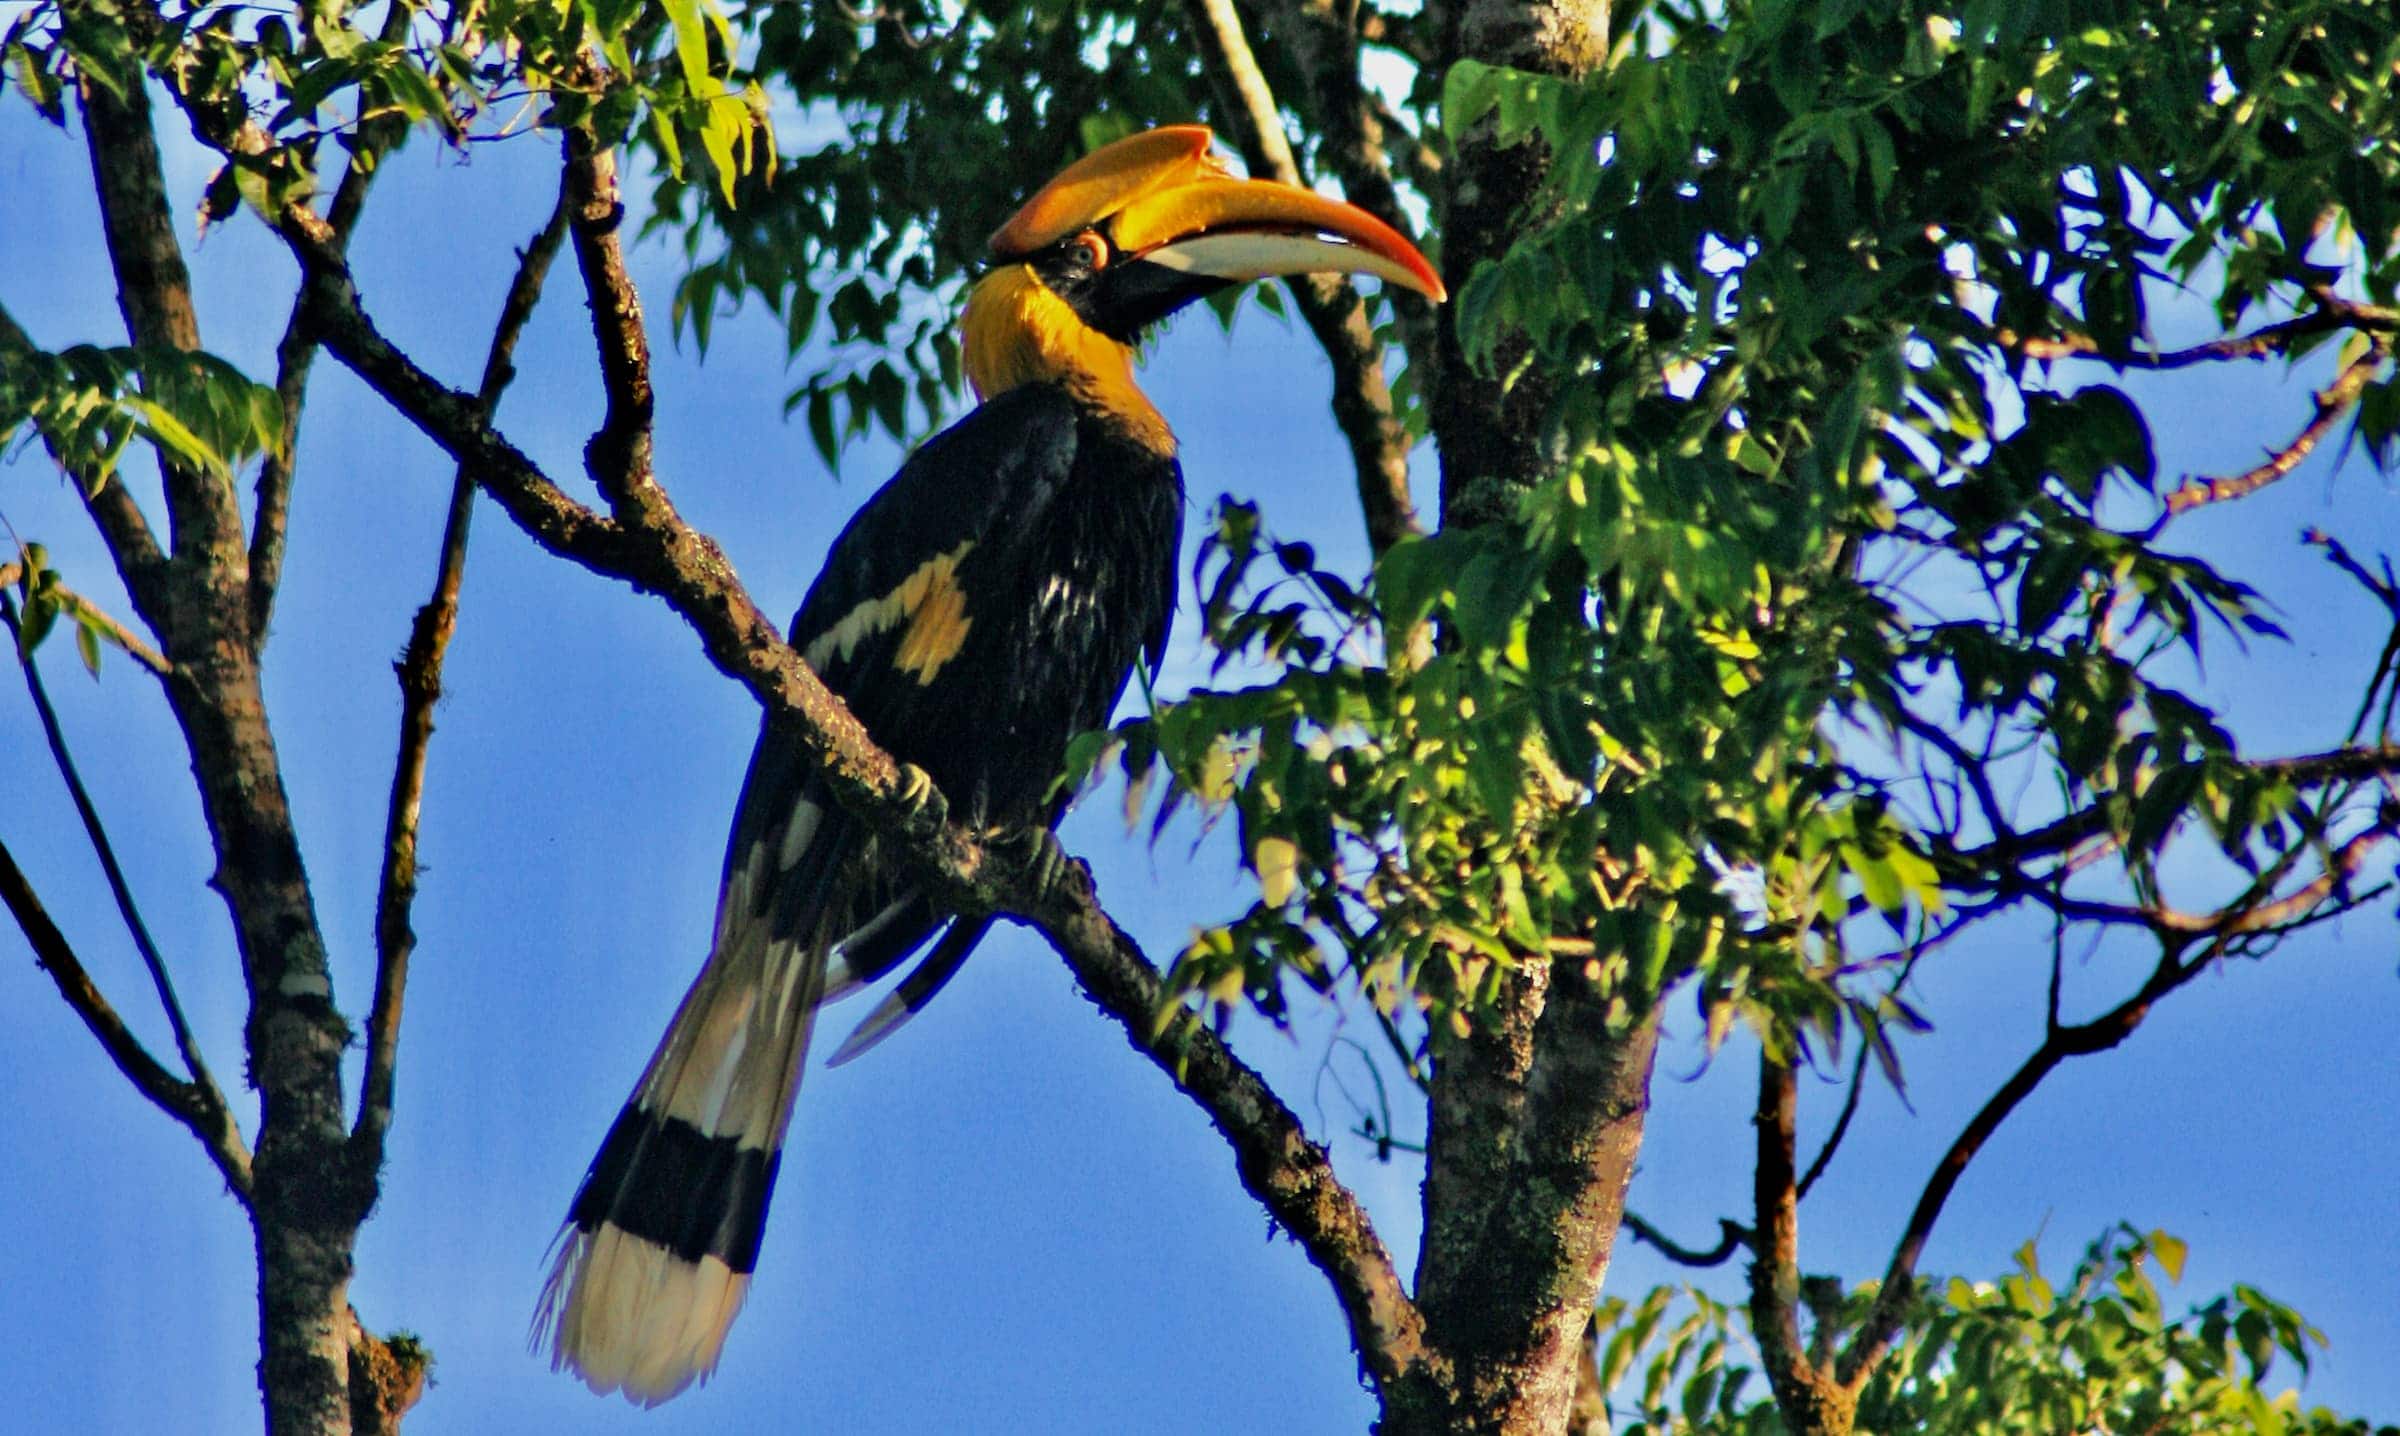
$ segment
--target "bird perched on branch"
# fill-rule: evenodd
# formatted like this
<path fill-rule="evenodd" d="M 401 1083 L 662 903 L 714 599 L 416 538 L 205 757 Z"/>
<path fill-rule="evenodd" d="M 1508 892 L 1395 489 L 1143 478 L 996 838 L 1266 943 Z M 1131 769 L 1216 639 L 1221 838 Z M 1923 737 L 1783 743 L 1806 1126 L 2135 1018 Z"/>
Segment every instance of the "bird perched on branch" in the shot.
<path fill-rule="evenodd" d="M 1194 300 L 1247 280 L 1308 272 L 1365 273 L 1440 300 L 1444 285 L 1410 242 L 1364 211 L 1290 185 L 1233 177 L 1213 155 L 1205 127 L 1172 126 L 1130 136 L 1093 152 L 1052 179 L 991 237 L 992 266 L 973 287 L 962 321 L 964 366 L 981 406 L 917 450 L 844 530 L 791 626 L 792 641 L 921 793 L 939 789 L 953 818 L 981 828 L 1037 832 L 1049 857 L 1064 799 L 1052 792 L 1069 738 L 1105 723 L 1137 659 L 1159 662 L 1173 605 L 1183 492 L 1172 433 L 1134 381 L 1132 344 L 1143 331 Z M 711 953 L 600 1149 L 572 1205 L 536 1323 L 554 1357 L 598 1391 L 656 1404 L 711 1373 L 749 1282 L 813 1021 L 820 1005 L 887 974 L 932 939 L 931 950 L 835 1054 L 839 1063 L 885 1036 L 952 977 L 991 919 L 943 912 L 866 826 L 843 809 L 772 716 L 755 747 L 728 843 Z"/>

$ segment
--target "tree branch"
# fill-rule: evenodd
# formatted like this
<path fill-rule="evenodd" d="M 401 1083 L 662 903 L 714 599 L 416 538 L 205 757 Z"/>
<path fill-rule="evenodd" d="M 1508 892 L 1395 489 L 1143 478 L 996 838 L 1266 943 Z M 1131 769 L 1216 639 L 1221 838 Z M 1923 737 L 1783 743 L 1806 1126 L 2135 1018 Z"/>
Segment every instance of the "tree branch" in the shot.
<path fill-rule="evenodd" d="M 266 642 L 284 556 L 302 410 L 316 347 L 305 331 L 306 295 L 296 297 L 277 351 L 276 393 L 282 417 L 280 445 L 261 462 L 249 549 L 248 610 L 252 652 L 260 651 Z M 406 121 L 396 114 L 363 121 L 348 146 L 351 156 L 329 206 L 328 221 L 336 246 L 346 250 L 383 157 L 407 134 Z M 392 5 L 386 13 L 380 38 L 387 42 L 402 39 L 416 12 L 407 5 Z"/>
<path fill-rule="evenodd" d="M 1797 1074 L 1762 1046 L 1754 1121 L 1756 1132 L 1754 1179 L 1754 1255 L 1749 1272 L 1751 1324 L 1774 1397 L 1788 1427 L 1804 1436 L 1847 1431 L 1855 1397 L 1836 1386 L 1803 1346 L 1799 1324 L 1802 1284 L 1798 1262 L 1798 1183 L 1795 1175 Z"/>
<path fill-rule="evenodd" d="M 1410 502 L 1407 467 L 1408 437 L 1395 415 L 1384 367 L 1385 351 L 1367 318 L 1364 302 L 1351 286 L 1333 275 L 1293 276 L 1286 284 L 1304 320 L 1326 354 L 1334 372 L 1333 413 L 1350 447 L 1370 548 L 1378 555 L 1401 539 L 1421 531 Z M 1186 0 L 1185 7 L 1219 103 L 1219 117 L 1254 175 L 1304 186 L 1273 96 L 1255 58 L 1231 0 Z"/>
<path fill-rule="evenodd" d="M 379 1167 L 393 1107 L 396 1060 L 409 964 L 416 943 L 410 916 L 417 889 L 417 832 L 435 707 L 441 695 L 441 669 L 456 624 L 476 482 L 474 472 L 462 463 L 455 472 L 431 597 L 417 612 L 402 660 L 395 665 L 403 700 L 397 758 L 387 811 L 384 858 L 376 911 L 377 966 L 359 1108 L 351 1138 L 365 1164 Z M 547 222 L 522 252 L 490 343 L 476 402 L 488 417 L 514 375 L 513 352 L 533 311 L 566 230 L 566 197 L 563 188 Z"/>
<path fill-rule="evenodd" d="M 1863 1080 L 1866 1066 L 1873 1049 L 1872 1044 L 1862 1040 L 1859 1054 L 1855 1062 L 1842 1108 L 1822 1147 L 1799 1180 L 1795 1192 L 1795 1201 L 1804 1200 L 1836 1154 L 1858 1109 L 1863 1089 Z"/>
<path fill-rule="evenodd" d="M 2358 400 L 2368 384 L 2391 356 L 2390 336 L 2378 334 L 2369 344 L 2367 352 L 2345 369 L 2328 388 L 2314 395 L 2316 415 L 2298 434 L 2261 463 L 2239 474 L 2211 479 L 2192 478 L 2165 495 L 2160 522 L 2201 505 L 2243 498 L 2288 476 L 2304 461 Z"/>
<path fill-rule="evenodd" d="M 90 475 L 70 469 L 60 449 L 44 440 L 52 457 L 75 485 L 142 620 L 157 634 L 167 608 L 165 576 L 166 561 L 143 513 L 126 488 L 122 476 L 113 473 L 95 481 Z M 36 352 L 37 346 L 0 305 L 0 359 Z"/>
<path fill-rule="evenodd" d="M 53 578 L 48 581 L 47 591 L 65 607 L 73 609 L 80 621 L 89 621 L 104 629 L 113 643 L 142 666 L 161 678 L 170 675 L 173 668 L 157 649 L 121 621 L 84 595 Z M 22 564 L 16 560 L 0 563 L 0 590 L 19 584 L 23 574 Z"/>
<path fill-rule="evenodd" d="M 2182 956 L 2194 940 L 2179 931 L 2162 935 L 2160 960 L 2140 990 L 2097 1018 L 2076 1025 L 2048 1021 L 2045 1040 L 1973 1117 L 1937 1163 L 1894 1250 L 1874 1304 L 1842 1357 L 1837 1380 L 1855 1395 L 1900 1328 L 1904 1307 L 1913 1291 L 1917 1263 L 1948 1198 L 1965 1171 L 1997 1129 L 2054 1069 L 2070 1058 L 2109 1050 L 2124 1041 L 2145 1019 L 2156 1002 L 2192 980 L 2214 962 L 2231 936 L 2295 921 L 2330 896 L 2360 868 L 2374 848 L 2394 834 L 2389 824 L 2381 824 L 2350 839 L 2330 860 L 2320 878 L 2283 899 L 2248 906 L 2245 911 L 2273 915 L 2252 921 L 2221 914 L 2212 939 L 2193 957 Z"/>
<path fill-rule="evenodd" d="M 585 466 L 619 520 L 657 528 L 681 524 L 655 477 L 652 465 L 654 399 L 650 374 L 650 350 L 638 295 L 625 264 L 618 232 L 624 218 L 614 151 L 597 147 L 588 128 L 567 131 L 564 196 L 576 257 L 587 291 L 606 400 L 604 420 L 585 447 Z"/>
<path fill-rule="evenodd" d="M 190 352 L 201 347 L 189 272 L 177 242 L 145 86 L 138 82 L 126 84 L 122 95 L 87 77 L 80 87 L 87 145 L 120 307 L 130 340 L 136 345 Z M 219 551 L 240 541 L 240 518 L 223 483 L 163 459 L 171 549 L 178 558 Z M 157 627 L 160 615 L 146 612 L 144 616 Z"/>
<path fill-rule="evenodd" d="M 1152 1035 L 1167 998 L 1157 971 L 1082 885 L 1069 883 L 1040 904 L 1026 903 L 1023 859 L 947 822 L 944 803 L 914 804 L 900 794 L 897 767 L 757 609 L 715 543 L 685 526 L 664 501 L 632 503 L 620 519 L 600 516 L 569 499 L 526 455 L 492 428 L 474 398 L 444 387 L 386 341 L 363 310 L 339 254 L 322 244 L 304 206 L 276 226 L 303 264 L 324 279 L 311 320 L 324 347 L 464 466 L 528 534 L 552 552 L 660 597 L 695 629 L 711 662 L 789 723 L 792 738 L 844 806 L 913 862 L 935 900 L 954 910 L 1011 912 L 1041 929 L 1095 1003 L 1119 1022 L 1132 1044 L 1203 1106 L 1234 1147 L 1243 1182 L 1334 1283 L 1364 1365 L 1376 1373 L 1406 1369 L 1422 1357 L 1421 1321 L 1368 1217 L 1287 1107 L 1210 1032 L 1187 1022 Z M 622 475 L 606 482 L 628 491 Z"/>
<path fill-rule="evenodd" d="M 2400 330 L 2400 312 L 2366 305 L 2327 294 L 2310 311 L 2243 334 L 2231 335 L 2182 349 L 2157 352 L 2135 349 L 2107 349 L 2087 333 L 2070 333 L 2056 337 L 2024 336 L 2005 326 L 1994 332 L 1997 343 L 2031 360 L 2047 362 L 2075 359 L 2093 360 L 2115 368 L 2169 371 L 2205 364 L 2267 358 L 2290 353 L 2300 342 L 2344 329 L 2387 334 Z"/>
<path fill-rule="evenodd" d="M 115 904 L 146 967 L 195 1092 L 222 1118 L 229 1109 L 199 1050 L 162 957 L 139 911 L 101 819 L 68 749 L 62 727 L 39 674 L 33 654 L 25 648 L 17 606 L 5 592 L 0 592 L 0 623 L 9 634 L 51 755 L 103 870 Z"/>
<path fill-rule="evenodd" d="M 1697 1268 L 1715 1267 L 1730 1259 L 1735 1252 L 1750 1244 L 1752 1237 L 1748 1229 L 1729 1219 L 1719 1218 L 1720 1240 L 1716 1246 L 1705 1250 L 1684 1246 L 1668 1237 L 1658 1228 L 1630 1209 L 1621 1215 L 1621 1225 L 1634 1239 L 1650 1246 L 1677 1264 Z"/>
<path fill-rule="evenodd" d="M 247 1205 L 252 1187 L 249 1154 L 232 1122 L 218 1109 L 212 1113 L 196 1086 L 177 1078 L 148 1053 L 94 983 L 24 877 L 4 842 L 0 842 L 0 900 L 5 902 L 34 951 L 37 963 L 52 977 L 66 1002 L 101 1044 L 117 1067 L 143 1096 L 194 1133 L 226 1179 L 229 1189 Z"/>

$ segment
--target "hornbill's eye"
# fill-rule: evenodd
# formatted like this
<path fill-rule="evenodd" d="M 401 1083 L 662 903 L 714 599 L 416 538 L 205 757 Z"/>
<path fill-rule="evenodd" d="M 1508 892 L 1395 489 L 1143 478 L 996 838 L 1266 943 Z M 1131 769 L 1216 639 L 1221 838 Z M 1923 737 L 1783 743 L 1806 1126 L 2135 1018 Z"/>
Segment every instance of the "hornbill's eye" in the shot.
<path fill-rule="evenodd" d="M 1070 255 L 1089 270 L 1098 271 L 1106 267 L 1109 260 L 1109 247 L 1106 240 L 1095 231 L 1087 230 L 1075 236 L 1068 243 L 1067 248 Z"/>

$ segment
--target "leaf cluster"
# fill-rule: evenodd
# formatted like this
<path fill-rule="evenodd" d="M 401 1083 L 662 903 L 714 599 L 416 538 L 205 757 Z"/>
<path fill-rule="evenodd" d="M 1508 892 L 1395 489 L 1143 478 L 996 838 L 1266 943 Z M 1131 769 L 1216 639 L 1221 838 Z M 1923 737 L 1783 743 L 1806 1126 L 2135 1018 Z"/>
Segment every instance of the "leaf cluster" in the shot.
<path fill-rule="evenodd" d="M 2171 1235 L 2125 1227 L 2092 1244 L 2060 1289 L 2041 1272 L 2030 1242 L 2015 1255 L 2016 1269 L 1992 1283 L 1953 1278 L 1910 1307 L 1901 1339 L 1865 1385 L 1857 1410 L 1857 1431 L 1982 1436 L 2028 1431 L 2176 1432 L 2196 1436 L 2368 1436 L 2394 1430 L 2301 1404 L 2297 1389 L 2271 1390 L 2293 1371 L 2305 1376 L 2324 1338 L 2290 1307 L 2245 1284 L 2178 1313 L 2168 1310 L 2156 1273 L 2180 1281 L 2186 1247 Z M 1603 1303 L 1595 1320 L 1600 1379 L 1620 1436 L 1731 1436 L 1787 1429 L 1756 1369 L 1744 1362 L 1751 1349 L 1744 1315 L 1701 1292 L 1662 1286 L 1637 1303 L 1615 1297 Z M 1841 1327 L 1865 1311 L 1872 1289 L 1820 1304 L 1819 1319 Z"/>

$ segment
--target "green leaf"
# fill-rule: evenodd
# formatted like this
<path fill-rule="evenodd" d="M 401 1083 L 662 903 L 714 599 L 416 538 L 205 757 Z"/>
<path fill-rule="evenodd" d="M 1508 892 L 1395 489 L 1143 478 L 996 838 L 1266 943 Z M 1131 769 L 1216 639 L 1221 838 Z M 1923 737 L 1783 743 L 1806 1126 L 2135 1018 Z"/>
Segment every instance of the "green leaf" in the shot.
<path fill-rule="evenodd" d="M 2161 1230 L 2152 1230 L 2147 1237 L 2147 1244 L 2171 1282 L 2181 1283 L 2188 1251 L 2187 1244 L 2182 1240 Z"/>
<path fill-rule="evenodd" d="M 4 56 L 19 90 L 43 117 L 63 129 L 66 123 L 60 85 L 39 57 L 35 56 L 21 41 L 11 41 L 5 49 Z"/>
<path fill-rule="evenodd" d="M 701 16 L 701 0 L 660 0 L 674 32 L 676 54 L 686 86 L 691 94 L 701 96 L 711 82 L 706 26 Z"/>

